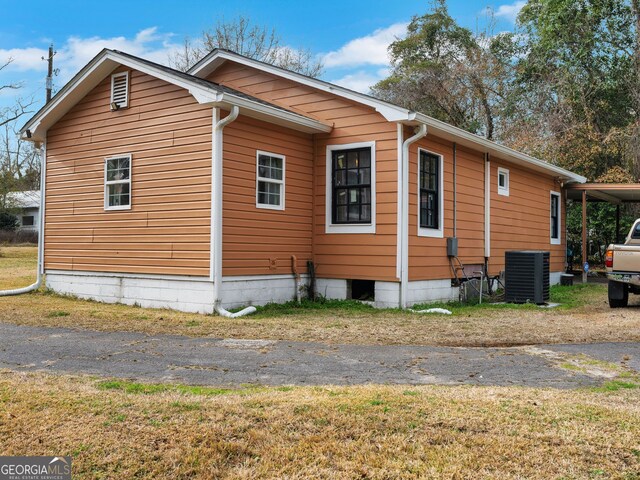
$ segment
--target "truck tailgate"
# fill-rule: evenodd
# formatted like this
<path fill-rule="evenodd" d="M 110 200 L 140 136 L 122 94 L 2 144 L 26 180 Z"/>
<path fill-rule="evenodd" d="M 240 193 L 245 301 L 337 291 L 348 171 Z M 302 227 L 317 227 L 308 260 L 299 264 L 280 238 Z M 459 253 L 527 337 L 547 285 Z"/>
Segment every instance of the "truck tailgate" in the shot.
<path fill-rule="evenodd" d="M 636 245 L 615 245 L 614 250 L 613 265 L 612 272 L 640 272 L 640 246 Z"/>

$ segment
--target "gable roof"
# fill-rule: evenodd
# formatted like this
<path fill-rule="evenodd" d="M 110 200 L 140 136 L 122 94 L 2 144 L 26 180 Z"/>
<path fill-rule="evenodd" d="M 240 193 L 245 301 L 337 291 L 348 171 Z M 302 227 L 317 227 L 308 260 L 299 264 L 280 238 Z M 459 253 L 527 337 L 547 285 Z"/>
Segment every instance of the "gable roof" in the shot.
<path fill-rule="evenodd" d="M 11 192 L 7 193 L 7 200 L 9 204 L 19 208 L 40 208 L 40 198 L 41 192 L 38 190 L 30 190 L 28 191 L 19 191 Z"/>
<path fill-rule="evenodd" d="M 242 114 L 310 133 L 327 132 L 331 130 L 332 126 L 236 90 L 120 51 L 104 49 L 82 69 L 46 104 L 21 128 L 22 137 L 38 141 L 45 141 L 46 131 L 94 88 L 117 68 L 122 65 L 142 72 L 188 90 L 198 103 L 227 108 L 233 105 L 240 106 Z"/>
<path fill-rule="evenodd" d="M 206 77 L 227 61 L 231 61 L 247 66 L 323 91 L 336 95 L 373 108 L 387 120 L 391 122 L 398 122 L 408 125 L 426 125 L 429 132 L 463 146 L 474 149 L 539 172 L 552 175 L 566 182 L 586 183 L 586 178 L 562 168 L 520 152 L 434 118 L 376 98 L 372 96 L 358 92 L 324 81 L 257 60 L 249 58 L 231 51 L 219 48 L 214 50 L 194 65 L 187 73 L 200 77 Z"/>

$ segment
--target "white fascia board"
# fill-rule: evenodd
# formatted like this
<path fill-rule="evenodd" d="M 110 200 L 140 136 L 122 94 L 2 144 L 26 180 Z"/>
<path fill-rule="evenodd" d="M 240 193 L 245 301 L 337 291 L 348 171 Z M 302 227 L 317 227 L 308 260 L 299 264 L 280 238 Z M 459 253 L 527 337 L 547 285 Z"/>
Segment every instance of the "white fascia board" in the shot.
<path fill-rule="evenodd" d="M 288 127 L 314 133 L 331 131 L 332 126 L 292 113 L 285 112 L 277 108 L 205 87 L 171 74 L 163 70 L 109 50 L 105 50 L 84 67 L 60 92 L 48 105 L 28 121 L 21 130 L 22 139 L 34 141 L 45 141 L 46 131 L 102 81 L 107 76 L 111 74 L 118 66 L 123 65 L 180 87 L 186 89 L 199 104 L 218 105 L 227 103 L 240 106 L 272 123 L 282 122 Z M 26 138 L 26 130 L 31 130 L 31 138 Z"/>
<path fill-rule="evenodd" d="M 415 122 L 426 124 L 429 128 L 430 133 L 449 140 L 454 141 L 459 145 L 466 146 L 477 150 L 480 147 L 481 152 L 491 154 L 499 159 L 537 171 L 558 177 L 564 181 L 579 183 L 586 183 L 586 177 L 579 175 L 562 168 L 543 161 L 494 142 L 456 127 L 452 126 L 423 114 L 417 113 L 415 116 Z"/>
<path fill-rule="evenodd" d="M 412 111 L 374 98 L 373 97 L 294 72 L 225 51 L 214 51 L 188 71 L 189 74 L 204 78 L 212 72 L 226 60 L 235 62 L 270 73 L 274 75 L 306 85 L 319 90 L 334 94 L 373 108 L 388 121 L 393 122 L 411 120 Z"/>
<path fill-rule="evenodd" d="M 250 117 L 265 121 L 308 133 L 329 133 L 334 127 L 310 118 L 257 102 L 228 93 L 223 93 L 219 103 L 227 103 L 231 105 L 236 105 L 244 109 L 242 113 Z"/>
<path fill-rule="evenodd" d="M 111 74 L 118 66 L 123 65 L 150 75 L 186 89 L 190 92 L 199 103 L 211 103 L 219 100 L 219 93 L 214 90 L 195 85 L 141 62 L 105 49 L 88 64 L 69 82 L 63 88 L 49 104 L 27 122 L 21 130 L 21 134 L 24 139 L 26 130 L 31 130 L 31 141 L 44 141 L 47 129 L 57 121 L 94 88 L 107 76 Z"/>

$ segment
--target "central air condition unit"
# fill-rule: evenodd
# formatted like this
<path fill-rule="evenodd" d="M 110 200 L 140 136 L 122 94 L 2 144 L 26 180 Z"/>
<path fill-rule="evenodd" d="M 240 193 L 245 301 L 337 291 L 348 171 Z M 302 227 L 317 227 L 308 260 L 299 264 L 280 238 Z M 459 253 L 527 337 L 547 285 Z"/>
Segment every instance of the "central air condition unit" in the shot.
<path fill-rule="evenodd" d="M 542 251 L 507 251 L 505 254 L 505 301 L 511 303 L 525 303 L 529 302 L 539 304 L 543 304 L 549 300 L 549 293 L 550 253 Z"/>

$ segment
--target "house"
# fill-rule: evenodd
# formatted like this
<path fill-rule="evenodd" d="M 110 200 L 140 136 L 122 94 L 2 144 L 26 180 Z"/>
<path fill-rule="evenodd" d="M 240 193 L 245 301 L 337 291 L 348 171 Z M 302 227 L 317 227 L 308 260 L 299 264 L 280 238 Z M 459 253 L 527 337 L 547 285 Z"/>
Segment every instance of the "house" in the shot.
<path fill-rule="evenodd" d="M 7 195 L 7 204 L 18 210 L 17 217 L 19 222 L 18 229 L 22 231 L 38 231 L 39 221 L 40 195 L 40 191 L 35 191 L 31 191 L 9 192 Z"/>
<path fill-rule="evenodd" d="M 373 298 L 377 306 L 404 307 L 423 301 L 458 299 L 458 265 L 496 275 L 504 270 L 504 251 L 531 249 L 551 251 L 551 280 L 556 283 L 565 266 L 565 184 L 585 182 L 585 178 L 444 123 L 372 97 L 223 50 L 214 50 L 186 74 L 119 51 L 103 50 L 22 128 L 22 137 L 45 145 L 44 263 L 47 285 L 56 291 L 104 301 L 204 312 L 245 305 L 291 300 L 309 279 L 308 262 L 313 262 L 315 290 L 328 298 Z"/>

